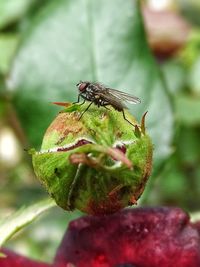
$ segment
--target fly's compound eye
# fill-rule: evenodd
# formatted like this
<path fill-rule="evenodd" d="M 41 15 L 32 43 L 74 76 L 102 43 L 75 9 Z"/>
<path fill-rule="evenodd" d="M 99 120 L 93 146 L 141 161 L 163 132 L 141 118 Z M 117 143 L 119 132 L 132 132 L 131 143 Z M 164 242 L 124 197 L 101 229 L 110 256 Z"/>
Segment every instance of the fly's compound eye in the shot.
<path fill-rule="evenodd" d="M 76 85 L 78 86 L 80 92 L 84 92 L 86 89 L 88 85 L 88 83 L 82 82 Z"/>

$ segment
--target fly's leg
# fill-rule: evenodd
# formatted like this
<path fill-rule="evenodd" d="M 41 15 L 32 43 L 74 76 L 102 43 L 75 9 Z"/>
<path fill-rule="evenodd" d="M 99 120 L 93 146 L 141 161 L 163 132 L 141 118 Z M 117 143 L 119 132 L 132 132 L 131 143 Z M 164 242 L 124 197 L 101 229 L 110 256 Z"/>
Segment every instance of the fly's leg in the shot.
<path fill-rule="evenodd" d="M 80 120 L 84 114 L 90 107 L 93 103 L 94 102 L 91 102 L 84 111 L 83 111 L 78 120 Z"/>
<path fill-rule="evenodd" d="M 80 106 L 84 104 L 86 100 L 85 100 L 80 104 L 78 105 Z"/>
<path fill-rule="evenodd" d="M 80 101 L 80 95 L 79 93 L 78 98 L 76 102 L 73 102 L 73 104 L 79 103 Z"/>
<path fill-rule="evenodd" d="M 125 120 L 130 124 L 135 127 L 135 125 L 130 122 L 125 116 L 124 110 L 122 109 L 123 116 L 124 120 Z"/>
<path fill-rule="evenodd" d="M 79 103 L 80 102 L 80 98 L 81 94 L 80 95 L 79 93 L 78 98 L 76 102 L 73 102 L 73 104 Z M 84 101 L 79 105 L 83 105 L 85 102 L 85 98 Z"/>
<path fill-rule="evenodd" d="M 108 110 L 111 110 L 106 106 L 102 106 Z"/>

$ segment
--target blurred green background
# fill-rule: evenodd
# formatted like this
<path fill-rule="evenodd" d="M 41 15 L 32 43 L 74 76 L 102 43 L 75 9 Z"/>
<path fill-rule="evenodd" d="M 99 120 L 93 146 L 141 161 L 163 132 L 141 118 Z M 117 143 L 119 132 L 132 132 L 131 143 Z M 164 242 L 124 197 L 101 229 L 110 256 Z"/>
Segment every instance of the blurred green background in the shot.
<path fill-rule="evenodd" d="M 154 145 L 154 162 L 153 173 L 139 205 L 166 205 L 178 206 L 190 212 L 199 211 L 200 195 L 200 35 L 200 4 L 198 0 L 157 1 L 111 0 L 76 0 L 44 0 L 0 0 L 0 219 L 23 206 L 48 196 L 34 175 L 30 157 L 25 150 L 31 147 L 39 149 L 45 130 L 60 109 L 50 104 L 55 101 L 75 101 L 77 97 L 76 83 L 80 80 L 100 81 L 114 88 L 134 94 L 142 99 L 142 105 L 130 107 L 131 112 L 139 121 L 144 112 L 148 110 L 147 123 L 148 132 L 152 136 Z M 80 212 L 67 213 L 56 207 L 6 244 L 6 245 L 23 254 L 50 262 L 70 219 L 80 216 Z"/>

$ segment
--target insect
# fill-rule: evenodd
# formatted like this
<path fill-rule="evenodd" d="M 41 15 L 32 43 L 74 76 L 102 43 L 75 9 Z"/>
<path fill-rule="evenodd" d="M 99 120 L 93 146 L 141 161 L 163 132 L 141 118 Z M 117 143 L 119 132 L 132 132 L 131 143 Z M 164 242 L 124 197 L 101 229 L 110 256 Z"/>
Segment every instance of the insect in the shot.
<path fill-rule="evenodd" d="M 110 109 L 106 106 L 110 105 L 116 110 L 120 112 L 122 112 L 123 116 L 124 119 L 129 123 L 134 126 L 126 117 L 124 111 L 127 107 L 124 103 L 124 102 L 128 102 L 132 104 L 136 104 L 141 103 L 140 99 L 134 96 L 118 90 L 107 87 L 99 83 L 95 82 L 84 81 L 80 81 L 77 85 L 79 92 L 77 101 L 73 103 L 78 103 L 80 102 L 80 98 L 81 96 L 84 100 L 80 105 L 84 104 L 86 100 L 91 102 L 90 103 L 87 107 L 82 113 L 78 120 L 80 120 L 84 114 L 90 107 L 93 103 L 99 107 L 101 106 L 107 109 Z"/>

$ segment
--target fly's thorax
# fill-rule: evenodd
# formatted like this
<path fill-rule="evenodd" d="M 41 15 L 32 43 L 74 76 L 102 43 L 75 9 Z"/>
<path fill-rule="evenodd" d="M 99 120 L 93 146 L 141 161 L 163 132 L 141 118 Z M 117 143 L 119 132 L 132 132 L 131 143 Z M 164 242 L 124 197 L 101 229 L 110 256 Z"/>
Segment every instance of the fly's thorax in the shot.
<path fill-rule="evenodd" d="M 94 94 L 90 92 L 85 91 L 84 93 L 81 93 L 81 97 L 86 100 L 92 102 L 94 102 L 95 98 Z"/>
<path fill-rule="evenodd" d="M 89 92 L 95 92 L 99 91 L 99 87 L 94 83 L 90 83 L 89 85 L 88 83 L 87 90 Z"/>
<path fill-rule="evenodd" d="M 80 91 L 80 94 L 82 98 L 88 101 L 94 102 L 95 98 L 95 91 L 93 90 L 93 86 L 90 84 L 88 84 L 84 91 Z"/>

